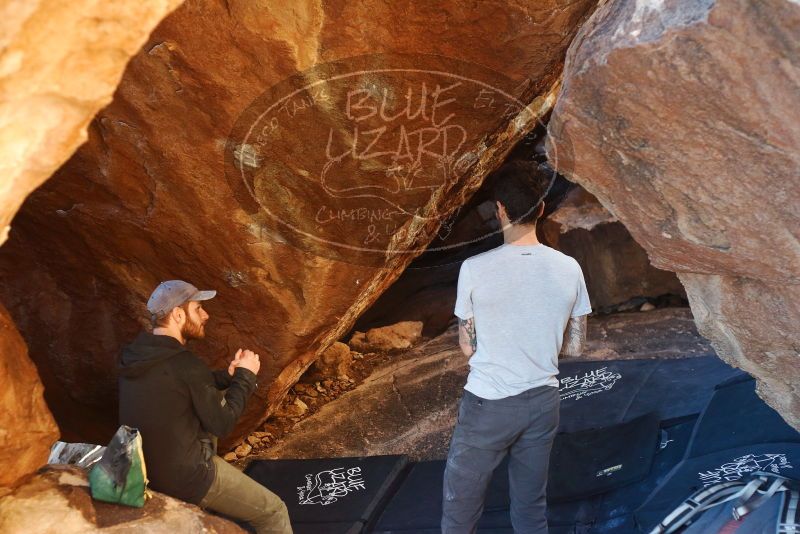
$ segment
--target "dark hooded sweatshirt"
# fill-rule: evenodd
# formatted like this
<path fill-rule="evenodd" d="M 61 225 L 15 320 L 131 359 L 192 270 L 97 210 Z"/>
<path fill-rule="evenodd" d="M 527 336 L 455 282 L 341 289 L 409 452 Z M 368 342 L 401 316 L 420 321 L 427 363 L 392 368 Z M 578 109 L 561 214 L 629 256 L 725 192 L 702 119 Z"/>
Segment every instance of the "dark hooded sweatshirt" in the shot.
<path fill-rule="evenodd" d="M 213 372 L 194 354 L 173 337 L 144 332 L 122 350 L 119 381 L 119 423 L 140 429 L 147 475 L 153 489 L 195 504 L 199 503 L 209 490 L 215 475 L 215 468 L 211 458 L 215 452 L 211 450 L 211 437 L 228 435 L 243 411 L 247 400 L 256 387 L 256 375 L 247 369 L 237 367 L 232 378 L 225 369 Z M 223 404 L 221 390 L 227 388 Z"/>

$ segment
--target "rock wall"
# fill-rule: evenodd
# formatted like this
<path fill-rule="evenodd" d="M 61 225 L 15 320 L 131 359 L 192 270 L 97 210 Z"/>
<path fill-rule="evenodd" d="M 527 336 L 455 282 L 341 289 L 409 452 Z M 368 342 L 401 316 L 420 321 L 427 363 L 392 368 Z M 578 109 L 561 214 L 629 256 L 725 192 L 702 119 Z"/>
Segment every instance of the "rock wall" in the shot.
<path fill-rule="evenodd" d="M 0 246 L 7 240 L 12 219 L 26 197 L 50 176 L 86 139 L 86 128 L 93 116 L 109 102 L 130 57 L 136 53 L 156 24 L 179 4 L 181 0 L 148 0 L 140 2 L 106 2 L 95 0 L 82 0 L 66 3 L 53 0 L 5 0 L 0 3 L 0 172 L 4 179 L 0 191 Z"/>
<path fill-rule="evenodd" d="M 580 187 L 575 187 L 552 214 L 542 222 L 540 233 L 547 244 L 575 258 L 579 263 L 583 271 L 593 310 L 598 311 L 611 309 L 616 305 L 637 297 L 657 297 L 667 294 L 685 296 L 684 289 L 674 272 L 653 268 L 645 251 L 631 236 L 625 227 L 620 223 L 590 194 Z"/>
<path fill-rule="evenodd" d="M 27 348 L 6 310 L 0 304 L 0 382 L 3 386 L 0 392 L 0 464 L 3 468 L 0 472 L 0 487 L 12 485 L 22 477 L 46 463 L 50 447 L 58 438 L 58 430 L 54 420 L 43 399 L 43 388 L 35 366 L 28 357 Z"/>
<path fill-rule="evenodd" d="M 115 363 L 120 347 L 145 326 L 144 303 L 158 281 L 179 277 L 220 292 L 206 307 L 211 316 L 207 339 L 195 348 L 212 366 L 221 367 L 239 346 L 251 347 L 262 354 L 261 386 L 229 444 L 263 419 L 322 350 L 348 331 L 357 317 L 397 276 L 434 234 L 443 220 L 466 200 L 521 136 L 552 106 L 566 47 L 594 4 L 589 0 L 564 4 L 554 0 L 527 7 L 505 1 L 473 3 L 451 0 L 434 4 L 339 1 L 325 3 L 228 0 L 189 0 L 163 21 L 128 66 L 112 103 L 91 122 L 88 142 L 26 204 L 15 222 L 16 233 L 0 253 L 0 292 L 30 343 L 32 357 L 52 371 L 52 382 L 74 400 L 115 414 Z M 449 112 L 469 126 L 457 153 L 450 147 L 443 167 L 454 167 L 440 187 L 412 188 L 427 177 L 410 161 L 387 162 L 376 154 L 391 141 L 343 152 L 358 136 L 351 123 L 368 120 L 372 133 L 383 127 L 396 146 L 409 143 L 409 134 L 388 117 L 401 108 L 409 82 L 419 91 L 427 79 L 429 109 L 421 114 L 445 148 Z M 402 197 L 399 213 L 386 228 L 376 256 L 357 247 L 371 228 L 358 217 L 382 217 L 398 203 L 373 201 L 366 209 L 346 193 L 365 186 L 373 197 Z M 435 73 L 459 76 L 461 92 L 477 77 L 489 77 L 498 87 L 435 103 Z M 379 117 L 391 124 L 378 125 L 363 99 L 341 107 L 344 91 L 355 88 L 376 102 L 386 88 L 391 107 Z M 318 84 L 362 72 L 350 86 Z M 421 139 L 430 129 L 418 129 L 418 157 L 429 156 Z M 248 120 L 254 125 L 265 116 L 269 119 L 249 138 Z M 335 239 L 352 248 L 327 247 L 327 240 Z M 498 107 L 501 93 L 511 108 Z"/>
<path fill-rule="evenodd" d="M 647 252 L 655 267 L 676 271 L 685 288 L 701 334 L 711 339 L 719 356 L 759 378 L 759 393 L 793 425 L 800 428 L 800 282 L 800 234 L 800 105 L 800 4 L 785 0 L 770 0 L 754 3 L 743 0 L 667 1 L 609 0 L 584 24 L 568 53 L 563 88 L 549 126 L 548 154 L 560 171 L 589 190 L 624 225 Z"/>
<path fill-rule="evenodd" d="M 109 103 L 127 62 L 139 48 L 155 25 L 178 4 L 179 0 L 147 0 L 143 2 L 120 2 L 82 1 L 66 3 L 46 0 L 5 0 L 0 3 L 0 195 L 0 246 L 6 241 L 11 230 L 11 221 L 27 196 L 51 175 L 86 139 L 87 125 L 97 111 Z M 0 400 L 0 462 L 4 467 L 0 480 L 0 486 L 10 485 L 45 462 L 50 446 L 59 436 L 55 422 L 44 400 L 40 375 L 28 356 L 28 350 L 6 309 L 0 304 L 0 381 L 4 385 Z M 21 257 L 17 269 L 25 265 Z"/>

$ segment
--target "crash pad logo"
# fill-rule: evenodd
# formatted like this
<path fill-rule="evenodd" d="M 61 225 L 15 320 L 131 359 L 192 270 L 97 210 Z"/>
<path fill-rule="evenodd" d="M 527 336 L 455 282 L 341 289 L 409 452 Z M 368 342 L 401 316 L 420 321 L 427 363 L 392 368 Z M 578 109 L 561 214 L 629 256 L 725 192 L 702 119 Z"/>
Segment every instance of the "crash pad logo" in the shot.
<path fill-rule="evenodd" d="M 786 455 L 787 454 L 774 453 L 766 454 L 749 454 L 736 458 L 731 461 L 726 463 L 715 469 L 698 473 L 700 479 L 704 487 L 723 482 L 735 481 L 740 479 L 746 474 L 756 471 L 768 471 L 776 474 L 785 469 L 793 469 Z"/>
<path fill-rule="evenodd" d="M 451 231 L 467 178 L 486 174 L 480 159 L 492 155 L 497 136 L 506 129 L 525 132 L 537 125 L 533 109 L 512 95 L 522 93 L 521 84 L 487 68 L 443 56 L 380 54 L 355 57 L 315 66 L 269 89 L 241 114 L 227 141 L 225 159 L 227 180 L 255 222 L 250 226 L 257 242 L 283 242 L 334 259 L 380 265 L 389 254 L 419 254 L 413 236 L 438 229 L 442 240 Z M 444 248 L 464 245 L 455 242 Z"/>
<path fill-rule="evenodd" d="M 577 400 L 600 393 L 611 390 L 619 379 L 623 378 L 621 374 L 617 372 L 610 371 L 605 367 L 582 374 L 560 379 L 560 394 L 561 400 L 573 399 Z"/>
<path fill-rule="evenodd" d="M 365 483 L 362 477 L 361 468 L 357 467 L 346 469 L 342 467 L 305 475 L 306 484 L 297 488 L 300 505 L 310 505 L 317 504 L 325 506 L 334 503 L 353 492 L 365 489 Z"/>

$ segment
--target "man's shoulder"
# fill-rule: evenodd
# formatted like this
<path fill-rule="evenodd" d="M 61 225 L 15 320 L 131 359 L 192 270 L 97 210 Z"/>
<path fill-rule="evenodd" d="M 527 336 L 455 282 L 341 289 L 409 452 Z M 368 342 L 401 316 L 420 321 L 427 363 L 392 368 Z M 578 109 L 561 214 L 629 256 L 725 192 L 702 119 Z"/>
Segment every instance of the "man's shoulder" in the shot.
<path fill-rule="evenodd" d="M 499 255 L 503 246 L 501 245 L 477 254 L 476 254 L 465 259 L 463 263 L 467 263 L 470 267 L 471 266 L 479 265 L 484 263 L 491 262 Z"/>
<path fill-rule="evenodd" d="M 578 262 L 575 258 L 556 249 L 543 245 L 543 252 L 550 258 L 554 261 L 580 268 L 580 266 Z"/>

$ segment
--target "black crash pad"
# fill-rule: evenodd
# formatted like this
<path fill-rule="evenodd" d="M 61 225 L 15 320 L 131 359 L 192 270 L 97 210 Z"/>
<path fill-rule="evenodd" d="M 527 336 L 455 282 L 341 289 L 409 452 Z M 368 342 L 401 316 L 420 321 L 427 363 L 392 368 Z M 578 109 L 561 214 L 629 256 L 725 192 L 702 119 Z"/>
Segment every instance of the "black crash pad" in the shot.
<path fill-rule="evenodd" d="M 635 517 L 640 529 L 649 530 L 653 527 L 696 490 L 715 483 L 736 480 L 748 473 L 758 470 L 773 472 L 786 477 L 800 480 L 800 433 L 791 427 L 755 393 L 755 382 L 752 378 L 742 377 L 717 386 L 713 397 L 698 420 L 683 458 L 663 479 L 636 511 Z"/>
<path fill-rule="evenodd" d="M 779 442 L 756 444 L 720 451 L 699 457 L 686 459 L 677 465 L 661 485 L 649 496 L 647 500 L 635 513 L 636 522 L 643 531 L 648 532 L 693 493 L 702 487 L 716 483 L 741 479 L 745 474 L 759 470 L 776 473 L 785 477 L 800 480 L 800 443 Z"/>
<path fill-rule="evenodd" d="M 591 523 L 597 515 L 600 501 L 586 497 L 641 480 L 648 474 L 658 445 L 660 435 L 657 416 L 649 414 L 635 420 L 603 429 L 581 432 L 574 435 L 559 435 L 554 443 L 548 493 L 548 519 L 551 526 Z M 442 487 L 445 461 L 430 461 L 413 464 L 401 485 L 386 507 L 377 524 L 375 532 L 385 534 L 397 532 L 423 532 L 437 529 L 441 519 Z M 479 530 L 510 528 L 509 505 L 508 456 L 495 470 L 486 495 L 483 514 L 478 524 Z M 571 499 L 576 502 L 556 502 L 558 497 L 562 500 Z"/>
<path fill-rule="evenodd" d="M 376 519 L 375 515 L 397 482 L 407 463 L 406 456 L 375 456 L 368 457 L 291 460 L 255 460 L 246 467 L 245 473 L 281 497 L 286 503 L 295 532 L 305 531 L 313 532 L 316 524 L 317 532 L 321 532 L 322 524 L 337 532 L 350 533 L 352 529 L 367 526 Z"/>
<path fill-rule="evenodd" d="M 692 432 L 697 420 L 697 415 L 675 420 L 666 421 L 661 424 L 659 444 L 649 473 L 646 478 L 634 484 L 624 486 L 613 490 L 603 495 L 597 513 L 592 532 L 596 534 L 618 532 L 624 532 L 619 525 L 633 523 L 633 512 L 643 503 L 657 486 L 662 483 L 670 472 L 682 459 L 688 446 Z"/>
<path fill-rule="evenodd" d="M 402 484 L 385 508 L 375 528 L 375 533 L 386 534 L 396 532 L 439 532 L 442 509 L 443 477 L 445 460 L 413 463 Z M 507 461 L 503 461 L 496 470 L 486 495 L 484 513 L 479 523 L 479 528 L 506 528 L 510 526 L 508 515 L 508 492 Z"/>
<path fill-rule="evenodd" d="M 650 471 L 657 448 L 660 435 L 658 417 L 654 412 L 624 423 L 604 428 L 557 435 L 552 449 L 548 486 L 548 502 L 577 500 L 604 493 L 644 479 Z"/>
<path fill-rule="evenodd" d="M 572 432 L 593 428 L 601 428 L 627 421 L 651 412 L 657 413 L 662 421 L 700 413 L 711 399 L 716 384 L 742 374 L 715 356 L 673 359 L 624 360 L 580 362 L 564 362 L 559 365 L 559 374 L 561 397 L 561 432 Z"/>
<path fill-rule="evenodd" d="M 780 415 L 757 395 L 755 389 L 755 379 L 745 375 L 740 378 L 731 380 L 718 386 L 715 391 L 713 397 L 701 414 L 686 456 L 687 458 L 701 456 L 721 450 L 753 444 L 776 442 L 793 442 L 800 441 L 800 433 L 785 422 Z"/>
<path fill-rule="evenodd" d="M 359 521 L 350 523 L 304 523 L 292 525 L 293 534 L 361 534 L 365 531 L 365 522 Z"/>

